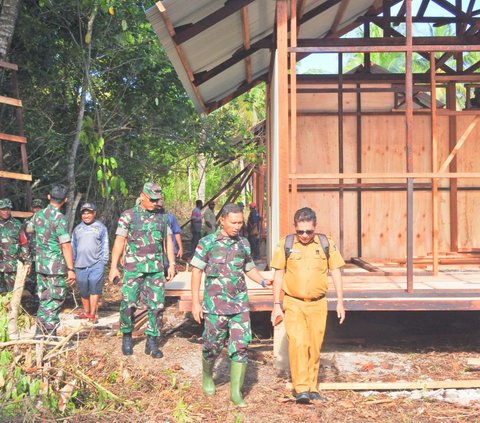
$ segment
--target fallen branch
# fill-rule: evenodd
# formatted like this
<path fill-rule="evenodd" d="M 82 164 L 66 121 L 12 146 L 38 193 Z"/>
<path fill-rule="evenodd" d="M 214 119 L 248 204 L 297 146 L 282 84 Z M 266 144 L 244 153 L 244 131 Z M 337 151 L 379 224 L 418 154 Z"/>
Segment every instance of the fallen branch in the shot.
<path fill-rule="evenodd" d="M 129 404 L 132 401 L 124 400 L 122 399 L 101 385 L 92 379 L 82 372 L 80 370 L 76 369 L 73 373 L 76 375 L 85 382 L 91 385 L 92 386 L 104 395 L 109 398 L 121 403 Z"/>
<path fill-rule="evenodd" d="M 30 264 L 25 265 L 20 261 L 18 261 L 16 275 L 13 290 L 13 294 L 12 298 L 10 302 L 10 310 L 8 314 L 8 334 L 11 339 L 19 337 L 17 323 L 22 294 L 24 289 L 25 280 L 30 267 Z"/>
<path fill-rule="evenodd" d="M 57 351 L 62 347 L 68 343 L 72 337 L 80 332 L 84 328 L 79 328 L 69 334 L 65 337 L 51 350 L 45 355 L 44 360 L 47 360 L 51 358 L 54 354 Z"/>
<path fill-rule="evenodd" d="M 32 345 L 41 344 L 55 346 L 59 344 L 61 342 L 55 341 L 49 341 L 38 339 L 40 340 L 30 339 L 20 339 L 16 340 L 3 342 L 0 342 L 0 348 L 3 348 L 11 346 L 24 345 Z"/>

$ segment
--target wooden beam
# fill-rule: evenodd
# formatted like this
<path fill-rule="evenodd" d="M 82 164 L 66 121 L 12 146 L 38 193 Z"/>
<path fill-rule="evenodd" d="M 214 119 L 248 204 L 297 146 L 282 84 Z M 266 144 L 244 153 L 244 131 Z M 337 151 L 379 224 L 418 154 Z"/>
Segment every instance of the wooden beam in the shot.
<path fill-rule="evenodd" d="M 428 6 L 430 0 L 422 0 L 422 2 L 417 12 L 417 17 L 423 17 Z"/>
<path fill-rule="evenodd" d="M 398 34 L 400 36 L 393 36 L 373 38 L 342 38 L 300 39 L 298 41 L 298 47 L 336 47 L 341 48 L 346 47 L 350 48 L 355 47 L 370 47 L 374 48 L 383 47 L 405 47 L 406 39 L 402 34 L 392 30 L 394 34 Z M 439 47 L 447 48 L 451 46 L 465 46 L 467 45 L 476 46 L 480 45 L 480 39 L 474 35 L 466 35 L 464 36 L 426 37 L 422 36 L 412 37 L 412 44 L 414 47 L 429 46 L 435 46 L 435 51 L 440 51 Z"/>
<path fill-rule="evenodd" d="M 18 71 L 18 65 L 16 64 L 11 63 L 1 60 L 0 61 L 0 68 L 8 69 L 11 70 Z"/>
<path fill-rule="evenodd" d="M 17 173 L 13 172 L 4 171 L 0 171 L 0 178 L 13 179 L 15 180 L 32 181 L 32 176 L 28 174 Z"/>
<path fill-rule="evenodd" d="M 437 172 L 438 168 L 438 144 L 437 127 L 438 123 L 437 118 L 437 104 L 435 64 L 435 57 L 434 53 L 430 53 L 430 73 L 431 85 L 430 89 L 431 95 L 431 141 L 432 155 L 431 160 L 432 172 Z M 432 265 L 432 271 L 434 275 L 438 275 L 439 267 L 438 259 L 439 251 L 439 195 L 438 188 L 439 184 L 437 179 L 432 179 Z"/>
<path fill-rule="evenodd" d="M 290 217 L 288 213 L 289 209 L 288 203 L 289 195 L 288 177 L 289 169 L 289 130 L 288 75 L 288 0 L 276 0 L 276 29 L 277 49 L 278 103 L 278 130 L 279 134 L 278 143 L 278 155 L 279 179 L 278 183 L 279 189 L 278 195 L 279 199 L 278 205 L 280 210 L 284 212 L 279 213 L 279 233 L 280 237 L 284 236 L 288 233 Z"/>
<path fill-rule="evenodd" d="M 449 165 L 455 157 L 460 149 L 463 145 L 473 130 L 476 126 L 480 118 L 480 116 L 475 116 L 475 117 L 465 130 L 461 137 L 459 139 L 447 158 L 439 169 L 437 173 L 441 173 L 445 172 Z"/>
<path fill-rule="evenodd" d="M 12 211 L 12 216 L 18 218 L 28 218 L 32 216 L 33 214 L 32 212 L 18 211 Z"/>
<path fill-rule="evenodd" d="M 250 36 L 249 21 L 248 8 L 244 6 L 241 10 L 242 27 L 243 41 L 244 49 L 248 51 L 250 48 Z M 245 59 L 245 80 L 249 85 L 252 81 L 252 69 L 251 56 L 247 56 Z"/>
<path fill-rule="evenodd" d="M 337 390 L 352 390 L 361 391 L 365 390 L 386 391 L 416 390 L 437 389 L 463 389 L 480 388 L 480 379 L 475 380 L 469 379 L 471 380 L 463 380 L 427 381 L 395 382 L 325 382 L 319 383 L 318 387 L 320 391 Z"/>
<path fill-rule="evenodd" d="M 450 226 L 450 247 L 451 251 L 458 251 L 458 181 L 455 177 L 449 180 L 450 189 L 449 198 Z M 457 117 L 454 115 L 449 116 L 448 135 L 449 150 L 452 151 L 457 141 Z M 446 96 L 447 98 L 447 108 L 453 111 L 456 111 L 456 85 L 453 81 L 448 84 Z M 449 172 L 457 172 L 457 162 L 455 158 L 450 164 Z"/>
<path fill-rule="evenodd" d="M 335 33 L 337 31 L 338 27 L 342 20 L 344 16 L 346 10 L 349 4 L 350 0 L 342 0 L 338 8 L 333 22 L 331 27 L 329 31 L 329 34 Z"/>
<path fill-rule="evenodd" d="M 175 29 L 175 35 L 172 37 L 176 44 L 180 44 L 194 37 L 200 33 L 216 24 L 222 20 L 235 13 L 254 1 L 255 0 L 236 0 L 234 1 L 227 1 L 224 6 L 199 21 L 193 24 L 187 26 L 183 29 Z"/>
<path fill-rule="evenodd" d="M 297 169 L 297 81 L 296 64 L 297 62 L 295 53 L 290 53 L 289 62 L 290 85 L 289 89 L 290 93 L 290 108 L 289 112 L 290 124 L 290 140 L 289 144 L 290 148 L 289 154 L 290 158 L 289 168 L 291 173 L 296 173 Z M 294 48 L 297 44 L 298 29 L 297 24 L 297 7 L 296 0 L 290 0 L 290 46 Z M 289 204 L 290 208 L 286 215 L 292 216 L 297 209 L 298 204 L 297 187 L 297 180 L 288 180 L 291 187 Z"/>
<path fill-rule="evenodd" d="M 0 133 L 0 140 L 5 141 L 15 142 L 20 143 L 26 143 L 27 141 L 26 137 L 14 135 L 12 135 L 4 133 Z"/>
<path fill-rule="evenodd" d="M 480 178 L 480 172 L 447 172 L 443 173 L 437 172 L 436 173 L 430 172 L 370 172 L 363 173 L 355 172 L 346 172 L 344 173 L 320 173 L 304 174 L 300 173 L 287 175 L 289 178 L 302 180 L 317 179 L 395 179 L 418 178 L 423 178 L 430 179 L 435 178 L 456 179 L 467 178 L 465 179 L 474 178 Z"/>
<path fill-rule="evenodd" d="M 18 99 L 13 98 L 4 96 L 0 96 L 0 104 L 4 104 L 13 106 L 18 107 L 22 107 L 22 101 Z"/>
<path fill-rule="evenodd" d="M 206 107 L 200 92 L 197 87 L 193 82 L 194 80 L 194 76 L 191 68 L 187 58 L 183 50 L 173 39 L 176 33 L 172 23 L 164 6 L 159 0 L 156 4 L 166 28 L 171 38 L 171 42 L 175 50 L 190 81 L 190 86 L 196 98 L 202 109 L 206 110 Z"/>
<path fill-rule="evenodd" d="M 413 95 L 412 91 L 413 85 L 413 69 L 412 50 L 413 36 L 412 13 L 412 0 L 405 0 L 404 4 L 406 13 L 406 35 L 405 39 L 406 43 L 405 57 L 406 61 L 405 84 L 405 101 L 406 105 L 405 118 L 406 140 L 406 169 L 408 173 L 413 172 Z M 413 292 L 413 245 L 414 241 L 413 236 L 413 178 L 409 177 L 407 180 L 407 194 L 406 198 L 407 204 L 407 220 L 406 224 L 407 232 L 406 236 L 407 242 L 406 248 L 407 266 L 407 292 Z"/>

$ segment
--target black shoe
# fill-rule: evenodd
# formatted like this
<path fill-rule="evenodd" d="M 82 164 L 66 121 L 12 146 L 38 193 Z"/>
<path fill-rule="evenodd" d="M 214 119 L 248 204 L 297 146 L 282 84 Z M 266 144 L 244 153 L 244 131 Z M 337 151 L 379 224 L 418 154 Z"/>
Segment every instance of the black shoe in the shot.
<path fill-rule="evenodd" d="M 123 334 L 122 345 L 122 351 L 123 355 L 127 356 L 133 354 L 133 345 L 132 334 L 130 333 L 125 333 Z"/>
<path fill-rule="evenodd" d="M 310 402 L 310 393 L 308 392 L 304 392 L 296 394 L 295 398 L 297 404 L 309 404 Z"/>
<path fill-rule="evenodd" d="M 309 394 L 310 400 L 315 401 L 327 401 L 327 398 L 321 395 L 320 393 L 316 392 L 310 392 Z"/>
<path fill-rule="evenodd" d="M 163 357 L 163 353 L 159 350 L 158 345 L 158 337 L 147 335 L 147 338 L 145 348 L 145 354 L 150 355 L 154 358 L 161 358 Z"/>

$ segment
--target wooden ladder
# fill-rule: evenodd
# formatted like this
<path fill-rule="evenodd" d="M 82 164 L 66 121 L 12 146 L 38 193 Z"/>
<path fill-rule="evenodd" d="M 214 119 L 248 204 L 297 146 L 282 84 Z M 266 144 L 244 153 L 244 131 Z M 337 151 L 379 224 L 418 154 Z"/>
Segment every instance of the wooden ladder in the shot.
<path fill-rule="evenodd" d="M 7 179 L 25 181 L 26 185 L 25 190 L 25 203 L 27 210 L 31 209 L 32 194 L 31 189 L 31 185 L 32 177 L 29 171 L 26 147 L 27 140 L 24 131 L 24 126 L 22 102 L 19 97 L 19 92 L 17 75 L 18 67 L 16 64 L 10 63 L 0 60 L 0 72 L 5 73 L 10 71 L 11 93 L 12 97 L 0 95 L 0 105 L 10 106 L 15 108 L 15 118 L 17 129 L 17 135 L 3 133 L 3 129 L 0 125 L 0 197 L 4 197 L 6 194 L 5 184 Z M 4 142 L 11 142 L 19 144 L 20 148 L 22 171 L 21 173 L 9 171 L 5 169 L 4 158 Z M 16 217 L 27 217 L 31 216 L 31 212 L 17 211 L 12 211 L 12 215 Z"/>

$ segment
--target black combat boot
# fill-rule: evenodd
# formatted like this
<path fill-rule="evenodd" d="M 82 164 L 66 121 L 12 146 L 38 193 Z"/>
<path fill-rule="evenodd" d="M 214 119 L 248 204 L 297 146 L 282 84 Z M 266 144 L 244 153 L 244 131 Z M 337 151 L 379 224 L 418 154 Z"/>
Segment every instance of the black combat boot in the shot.
<path fill-rule="evenodd" d="M 44 333 L 42 328 L 37 322 L 36 329 L 33 340 L 39 340 L 43 339 L 44 335 Z"/>
<path fill-rule="evenodd" d="M 123 355 L 127 356 L 133 354 L 133 350 L 132 335 L 131 333 L 125 333 L 123 334 L 122 345 L 122 351 Z"/>
<path fill-rule="evenodd" d="M 150 355 L 154 358 L 161 358 L 163 357 L 163 353 L 159 350 L 158 343 L 159 337 L 158 337 L 147 335 L 147 338 L 145 348 L 145 354 Z"/>

